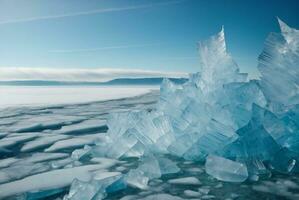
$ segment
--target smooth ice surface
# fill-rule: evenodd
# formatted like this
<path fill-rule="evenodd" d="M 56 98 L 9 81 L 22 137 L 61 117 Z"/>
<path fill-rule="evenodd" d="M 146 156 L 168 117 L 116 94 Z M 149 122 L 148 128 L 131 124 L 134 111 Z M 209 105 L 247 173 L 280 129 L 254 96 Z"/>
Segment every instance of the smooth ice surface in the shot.
<path fill-rule="evenodd" d="M 149 179 L 147 176 L 146 177 L 142 171 L 135 170 L 131 170 L 127 175 L 125 181 L 126 179 L 126 181 L 128 185 L 142 189 L 146 189 L 147 187 L 147 186 Z"/>
<path fill-rule="evenodd" d="M 245 181 L 248 177 L 248 172 L 245 164 L 236 162 L 226 159 L 225 158 L 212 155 L 209 155 L 206 160 L 205 169 L 206 167 L 206 172 L 210 175 L 218 179 L 223 181 L 234 182 L 241 182 Z"/>
<path fill-rule="evenodd" d="M 142 199 L 145 200 L 155 200 L 159 199 L 168 200 L 182 200 L 182 198 L 175 196 L 167 194 L 158 194 L 154 195 L 150 195 Z"/>
<path fill-rule="evenodd" d="M 34 87 L 30 86 L 0 86 L 0 94 L 6 94 L 1 96 L 0 103 L 0 107 L 14 106 L 37 105 L 48 105 L 78 103 L 115 99 L 128 97 L 135 96 L 147 93 L 152 89 L 158 89 L 154 87 L 132 87 L 128 86 L 120 87 L 115 86 L 109 87 L 79 87 L 81 86 L 71 87 L 67 86 L 67 87 L 62 86 L 58 87 L 48 86 L 49 87 L 37 86 Z"/>
<path fill-rule="evenodd" d="M 201 182 L 195 177 L 185 177 L 183 178 L 172 179 L 167 182 L 171 184 L 187 185 L 201 185 Z"/>
<path fill-rule="evenodd" d="M 191 198 L 194 197 L 199 197 L 202 195 L 200 194 L 202 193 L 191 190 L 185 190 L 184 193 L 185 195 Z"/>

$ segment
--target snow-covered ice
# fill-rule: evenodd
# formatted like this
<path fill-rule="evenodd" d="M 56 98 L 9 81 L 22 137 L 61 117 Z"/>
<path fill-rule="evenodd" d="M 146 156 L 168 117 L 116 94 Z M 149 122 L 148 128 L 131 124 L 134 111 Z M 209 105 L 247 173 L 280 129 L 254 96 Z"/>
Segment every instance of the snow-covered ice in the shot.
<path fill-rule="evenodd" d="M 0 198 L 2 198 L 17 194 L 23 193 L 29 191 L 37 191 L 46 190 L 65 187 L 70 185 L 74 179 L 78 179 L 84 181 L 89 181 L 92 176 L 91 172 L 96 170 L 103 169 L 102 165 L 86 165 L 84 166 L 70 168 L 54 170 L 49 172 L 42 173 L 27 177 L 23 179 L 4 184 L 0 185 Z M 103 171 L 104 174 L 103 177 L 109 177 L 110 175 L 115 176 L 115 173 L 107 172 Z"/>
<path fill-rule="evenodd" d="M 185 177 L 183 178 L 172 179 L 167 182 L 171 184 L 187 185 L 201 185 L 202 183 L 195 177 Z"/>
<path fill-rule="evenodd" d="M 37 140 L 30 141 L 24 144 L 24 146 L 22 146 L 21 151 L 26 152 L 34 150 L 38 148 L 45 147 L 50 145 L 58 141 L 63 140 L 71 137 L 67 135 L 49 135 L 51 136 L 46 136 L 39 138 L 35 139 Z"/>
<path fill-rule="evenodd" d="M 44 152 L 54 152 L 63 149 L 74 147 L 80 147 L 88 144 L 92 144 L 94 143 L 101 138 L 102 135 L 92 134 L 94 135 L 89 135 L 79 136 L 75 138 L 65 139 L 60 140 L 56 142 L 52 145 L 44 150 L 46 151 Z"/>
<path fill-rule="evenodd" d="M 37 196 L 50 195 L 52 191 L 65 192 L 67 187 L 71 185 L 72 181 L 76 178 L 81 180 L 88 181 L 85 177 L 90 177 L 89 171 L 93 171 L 92 176 L 98 180 L 119 174 L 119 172 L 109 169 L 116 165 L 119 167 L 124 163 L 107 158 L 92 158 L 86 163 L 81 163 L 78 157 L 72 156 L 72 151 L 79 150 L 85 145 L 100 142 L 104 136 L 103 133 L 107 130 L 106 123 L 107 112 L 117 112 L 121 110 L 123 104 L 131 105 L 130 109 L 150 108 L 157 98 L 157 93 L 150 93 L 152 94 L 124 99 L 74 105 L 75 104 L 64 105 L 29 107 L 13 107 L 0 109 L 0 130 L 1 134 L 0 143 L 2 145 L 0 149 L 0 199 L 13 195 L 24 193 L 29 197 Z"/>
<path fill-rule="evenodd" d="M 75 103 L 82 103 L 107 100 L 123 98 L 140 95 L 147 93 L 153 89 L 156 87 L 137 87 L 121 86 L 107 87 L 103 86 L 99 87 L 81 87 L 77 86 L 73 87 L 68 86 L 64 87 L 49 87 L 37 86 L 33 87 L 27 86 L 19 87 L 21 86 L 0 86 L 0 93 L 5 95 L 1 97 L 0 102 L 0 107 L 15 106 L 26 106 L 47 105 L 51 105 Z M 32 96 L 37 97 L 33 99 Z"/>

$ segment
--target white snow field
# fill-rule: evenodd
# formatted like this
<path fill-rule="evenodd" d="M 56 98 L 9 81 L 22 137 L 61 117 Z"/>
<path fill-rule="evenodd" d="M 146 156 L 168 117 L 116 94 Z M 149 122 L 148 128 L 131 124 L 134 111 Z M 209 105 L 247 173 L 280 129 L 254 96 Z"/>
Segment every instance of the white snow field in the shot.
<path fill-rule="evenodd" d="M 148 92 L 153 89 L 157 89 L 157 86 L 0 86 L 0 92 L 1 96 L 0 101 L 0 107 L 14 106 L 25 105 L 44 105 L 74 103 L 83 103 L 96 101 L 107 100 L 129 97 L 144 94 Z"/>

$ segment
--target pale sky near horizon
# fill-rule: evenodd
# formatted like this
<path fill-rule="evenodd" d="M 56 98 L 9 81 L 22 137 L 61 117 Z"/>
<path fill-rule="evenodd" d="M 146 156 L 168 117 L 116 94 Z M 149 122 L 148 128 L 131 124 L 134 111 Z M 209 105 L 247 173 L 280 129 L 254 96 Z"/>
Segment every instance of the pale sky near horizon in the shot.
<path fill-rule="evenodd" d="M 220 30 L 224 24 L 228 50 L 232 55 L 240 67 L 242 72 L 247 72 L 256 77 L 257 58 L 262 50 L 264 40 L 270 32 L 279 32 L 276 16 L 280 18 L 292 27 L 299 29 L 299 1 L 295 0 L 254 0 L 250 1 L 232 0 L 109 0 L 0 0 L 0 69 L 9 67 L 14 68 L 65 69 L 77 68 L 86 70 L 99 68 L 129 70 L 130 69 L 150 71 L 182 72 L 186 73 L 199 71 L 199 65 L 196 46 L 198 41 L 206 39 Z"/>

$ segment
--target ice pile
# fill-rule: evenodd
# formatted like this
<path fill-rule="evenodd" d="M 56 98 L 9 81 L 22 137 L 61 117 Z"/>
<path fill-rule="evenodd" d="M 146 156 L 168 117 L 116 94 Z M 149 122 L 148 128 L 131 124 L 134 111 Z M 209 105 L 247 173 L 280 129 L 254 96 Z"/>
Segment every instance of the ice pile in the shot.
<path fill-rule="evenodd" d="M 242 182 L 249 179 L 255 181 L 269 176 L 274 172 L 291 174 L 299 171 L 299 37 L 299 31 L 291 28 L 279 20 L 282 34 L 272 34 L 267 38 L 264 50 L 259 58 L 259 69 L 262 75 L 260 80 L 247 80 L 247 74 L 240 73 L 238 67 L 226 50 L 224 30 L 207 40 L 199 43 L 199 52 L 201 63 L 201 72 L 190 75 L 189 81 L 182 85 L 176 85 L 166 78 L 161 85 L 159 102 L 154 110 L 117 113 L 112 114 L 108 121 L 108 130 L 105 141 L 88 150 L 88 153 L 95 157 L 107 157 L 119 159 L 134 157 L 139 158 L 139 166 L 116 178 L 86 183 L 73 183 L 72 189 L 66 199 L 78 199 L 72 198 L 71 191 L 88 187 L 96 195 L 124 188 L 128 185 L 145 189 L 149 180 L 160 177 L 165 174 L 176 173 L 180 170 L 171 160 L 167 159 L 165 155 L 169 155 L 193 161 L 205 162 L 206 172 L 219 180 L 233 182 Z"/>

